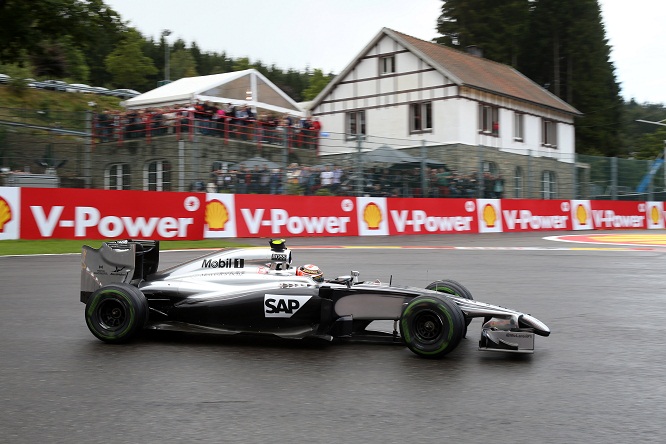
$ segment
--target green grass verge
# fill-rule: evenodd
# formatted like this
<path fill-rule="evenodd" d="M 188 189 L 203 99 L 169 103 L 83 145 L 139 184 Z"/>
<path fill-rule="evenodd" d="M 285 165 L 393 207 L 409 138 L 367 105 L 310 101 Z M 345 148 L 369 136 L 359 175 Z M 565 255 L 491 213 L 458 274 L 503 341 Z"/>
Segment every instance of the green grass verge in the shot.
<path fill-rule="evenodd" d="M 45 240 L 4 240 L 0 241 L 0 256 L 13 255 L 40 254 L 80 253 L 82 245 L 87 245 L 97 248 L 102 244 L 103 240 L 70 240 L 49 239 Z M 198 249 L 234 247 L 243 247 L 252 246 L 250 244 L 217 239 L 217 240 L 208 239 L 199 241 L 160 241 L 160 250 L 191 249 Z"/>

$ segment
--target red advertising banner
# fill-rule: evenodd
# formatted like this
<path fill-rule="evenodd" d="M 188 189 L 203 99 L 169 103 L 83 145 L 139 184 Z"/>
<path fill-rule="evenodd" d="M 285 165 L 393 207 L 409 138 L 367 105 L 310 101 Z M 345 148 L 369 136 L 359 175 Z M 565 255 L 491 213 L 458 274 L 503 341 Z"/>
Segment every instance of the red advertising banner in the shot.
<path fill-rule="evenodd" d="M 21 213 L 20 230 L 22 239 L 41 239 L 50 238 L 73 239 L 94 239 L 127 238 L 165 240 L 203 239 L 205 194 L 197 193 L 127 191 L 92 190 L 88 189 L 48 189 L 22 188 L 21 193 Z"/>
<path fill-rule="evenodd" d="M 505 199 L 501 201 L 502 232 L 550 231 L 557 230 L 572 230 L 571 211 L 571 203 L 567 200 L 549 200 Z"/>
<path fill-rule="evenodd" d="M 312 236 L 358 236 L 358 225 L 356 215 L 356 199 L 347 197 L 319 196 L 246 195 L 235 195 L 236 232 L 238 237 Z"/>
<path fill-rule="evenodd" d="M 388 198 L 387 203 L 388 229 L 390 235 L 403 234 L 408 235 L 417 234 L 478 233 L 478 224 L 475 216 L 476 204 L 475 199 L 438 199 L 416 198 Z"/>
<path fill-rule="evenodd" d="M 634 201 L 605 201 L 595 200 L 590 202 L 590 213 L 589 218 L 591 219 L 594 229 L 647 229 L 646 210 L 646 203 Z"/>
<path fill-rule="evenodd" d="M 434 199 L 410 198 L 210 194 L 196 193 L 62 189 L 0 188 L 0 239 L 44 239 L 48 238 L 79 239 L 139 238 L 148 239 L 173 240 L 227 237 L 365 236 L 583 230 L 598 229 L 636 229 L 659 228 L 664 227 L 663 202 L 566 200 L 488 199 Z"/>

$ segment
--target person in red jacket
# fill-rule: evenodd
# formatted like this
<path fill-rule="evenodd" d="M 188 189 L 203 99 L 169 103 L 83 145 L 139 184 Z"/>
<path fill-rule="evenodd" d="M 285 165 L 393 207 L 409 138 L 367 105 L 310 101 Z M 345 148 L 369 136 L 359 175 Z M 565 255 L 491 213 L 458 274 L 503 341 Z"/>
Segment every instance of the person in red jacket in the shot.
<path fill-rule="evenodd" d="M 309 133 L 313 148 L 318 149 L 318 141 L 320 132 L 322 127 L 321 123 L 317 117 L 312 117 L 310 125 Z"/>

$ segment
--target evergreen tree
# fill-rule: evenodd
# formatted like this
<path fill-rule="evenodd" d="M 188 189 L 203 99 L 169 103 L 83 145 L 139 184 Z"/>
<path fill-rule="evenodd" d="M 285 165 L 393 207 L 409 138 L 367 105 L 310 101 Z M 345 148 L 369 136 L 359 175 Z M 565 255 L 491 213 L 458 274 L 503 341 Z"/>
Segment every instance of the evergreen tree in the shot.
<path fill-rule="evenodd" d="M 170 78 L 172 81 L 187 77 L 194 77 L 198 76 L 195 59 L 190 51 L 186 50 L 178 50 L 171 53 L 170 64 Z"/>
<path fill-rule="evenodd" d="M 322 70 L 316 68 L 308 80 L 308 86 L 303 92 L 303 99 L 307 101 L 312 100 L 323 90 L 332 79 L 334 77 L 331 75 L 325 76 Z"/>
<path fill-rule="evenodd" d="M 597 0 L 443 0 L 442 13 L 438 20 L 437 29 L 442 35 L 437 42 L 460 49 L 473 45 L 482 49 L 485 58 L 514 66 L 524 74 L 582 112 L 584 116 L 576 121 L 576 152 L 614 156 L 623 153 L 620 131 L 622 102 L 613 67 Z"/>
<path fill-rule="evenodd" d="M 107 71 L 113 76 L 114 83 L 122 87 L 142 90 L 146 89 L 147 77 L 158 72 L 151 59 L 144 55 L 141 46 L 141 37 L 139 33 L 130 30 L 123 42 L 110 54 L 106 58 L 105 63 Z"/>
<path fill-rule="evenodd" d="M 518 69 L 526 75 L 581 111 L 585 115 L 576 121 L 576 152 L 584 154 L 599 154 L 613 157 L 624 152 L 619 134 L 622 115 L 622 102 L 619 85 L 616 80 L 613 66 L 610 60 L 610 47 L 607 42 L 597 0 L 534 0 L 530 17 L 529 30 L 525 37 L 524 54 L 530 55 L 521 59 Z"/>
<path fill-rule="evenodd" d="M 517 65 L 521 49 L 522 40 L 528 24 L 529 0 L 445 0 L 442 9 L 442 14 L 437 21 L 437 30 L 442 36 L 434 40 L 438 43 L 465 51 L 470 46 L 474 46 L 481 50 L 485 58 L 513 66 Z"/>

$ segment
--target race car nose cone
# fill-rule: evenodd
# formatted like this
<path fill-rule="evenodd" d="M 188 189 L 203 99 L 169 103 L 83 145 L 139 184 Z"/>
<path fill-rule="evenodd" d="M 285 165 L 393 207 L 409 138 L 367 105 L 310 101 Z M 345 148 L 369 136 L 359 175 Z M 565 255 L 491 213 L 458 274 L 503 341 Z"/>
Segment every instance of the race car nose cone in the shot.
<path fill-rule="evenodd" d="M 543 336 L 549 336 L 550 330 L 544 323 L 532 316 L 527 314 L 523 314 L 520 318 L 520 322 L 526 324 L 530 327 L 534 328 L 536 334 Z"/>

